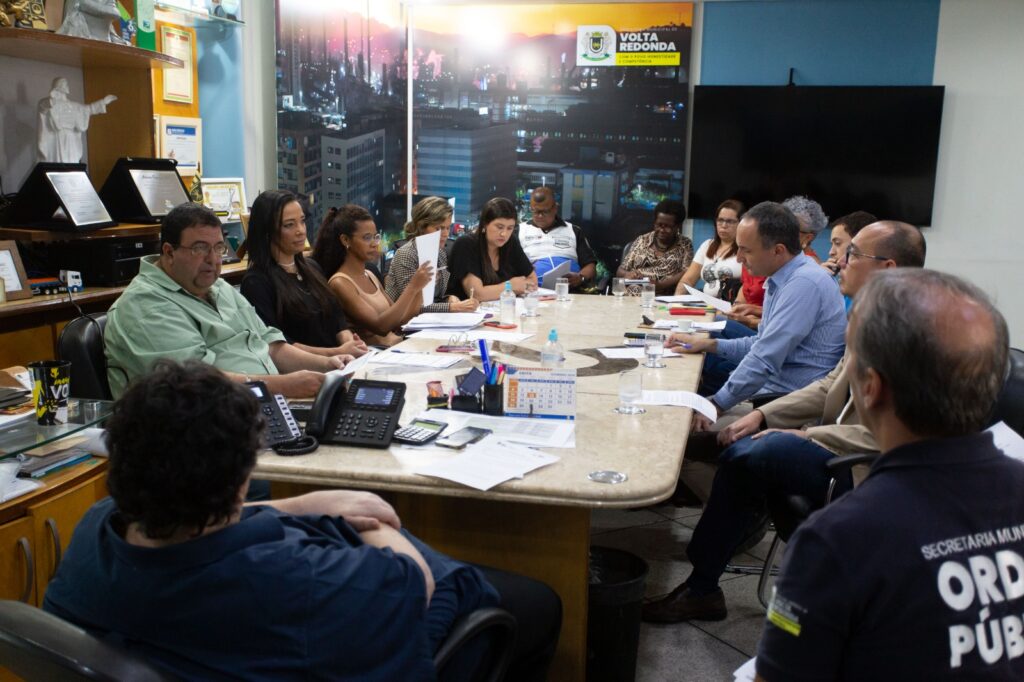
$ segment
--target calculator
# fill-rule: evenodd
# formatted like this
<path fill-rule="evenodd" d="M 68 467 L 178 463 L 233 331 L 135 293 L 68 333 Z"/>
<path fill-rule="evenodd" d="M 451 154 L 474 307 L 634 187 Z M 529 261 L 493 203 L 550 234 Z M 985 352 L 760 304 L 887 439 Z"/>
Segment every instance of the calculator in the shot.
<path fill-rule="evenodd" d="M 423 419 L 415 419 L 412 423 L 396 431 L 393 435 L 393 440 L 407 444 L 418 445 L 426 443 L 433 439 L 438 435 L 447 427 L 446 423 Z"/>

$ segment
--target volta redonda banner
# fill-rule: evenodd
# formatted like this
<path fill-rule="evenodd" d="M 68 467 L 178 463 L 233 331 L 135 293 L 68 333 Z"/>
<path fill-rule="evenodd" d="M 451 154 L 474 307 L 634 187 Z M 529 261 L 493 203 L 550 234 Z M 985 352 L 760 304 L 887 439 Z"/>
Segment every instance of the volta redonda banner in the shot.
<path fill-rule="evenodd" d="M 640 31 L 618 32 L 609 25 L 584 25 L 577 28 L 577 66 L 680 66 L 680 52 L 677 46 L 678 36 L 676 31 L 651 29 Z"/>

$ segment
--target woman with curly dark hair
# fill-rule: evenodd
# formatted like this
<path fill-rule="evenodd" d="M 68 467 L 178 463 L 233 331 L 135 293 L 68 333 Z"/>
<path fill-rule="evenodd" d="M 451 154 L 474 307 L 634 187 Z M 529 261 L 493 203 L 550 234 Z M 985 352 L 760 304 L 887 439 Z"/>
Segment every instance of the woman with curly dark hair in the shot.
<path fill-rule="evenodd" d="M 269 190 L 260 194 L 252 205 L 247 240 L 249 259 L 248 269 L 240 288 L 242 294 L 254 307 L 257 313 L 266 324 L 282 331 L 288 342 L 311 353 L 328 356 L 341 354 L 362 355 L 367 351 L 365 343 L 350 330 L 342 308 L 331 292 L 318 264 L 305 258 L 306 230 L 305 214 L 296 196 L 286 190 Z"/>
<path fill-rule="evenodd" d="M 342 207 L 329 209 L 318 234 L 312 256 L 328 277 L 328 285 L 362 337 L 371 345 L 393 346 L 403 339 L 395 331 L 420 311 L 423 289 L 434 275 L 433 268 L 426 262 L 416 270 L 405 289 L 394 302 L 387 294 L 377 277 L 364 266 L 366 262 L 379 257 L 379 246 L 381 238 L 371 215 L 362 207 L 350 204 Z"/>

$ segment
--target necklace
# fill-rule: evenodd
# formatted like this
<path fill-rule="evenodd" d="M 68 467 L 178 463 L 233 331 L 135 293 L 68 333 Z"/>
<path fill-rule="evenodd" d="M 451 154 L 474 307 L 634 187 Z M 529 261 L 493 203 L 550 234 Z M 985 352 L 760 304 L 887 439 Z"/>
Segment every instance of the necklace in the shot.
<path fill-rule="evenodd" d="M 284 270 L 289 273 L 295 275 L 298 281 L 303 281 L 302 275 L 298 272 L 296 263 L 293 261 L 289 263 L 285 263 L 278 261 L 276 261 L 279 266 Z"/>

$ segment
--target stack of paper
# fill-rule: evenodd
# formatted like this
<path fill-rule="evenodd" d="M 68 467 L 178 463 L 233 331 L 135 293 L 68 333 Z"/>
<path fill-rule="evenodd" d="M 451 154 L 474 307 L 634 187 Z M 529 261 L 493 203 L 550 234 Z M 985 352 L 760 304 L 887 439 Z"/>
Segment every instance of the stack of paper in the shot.
<path fill-rule="evenodd" d="M 404 327 L 405 331 L 410 332 L 430 329 L 435 330 L 442 330 L 452 332 L 465 331 L 473 328 L 481 324 L 486 316 L 481 312 L 472 312 L 470 313 L 421 313 L 408 322 Z"/>
<path fill-rule="evenodd" d="M 718 419 L 717 410 L 709 400 L 695 393 L 684 391 L 652 390 L 644 390 L 637 404 L 646 405 L 663 405 L 688 407 L 700 413 L 713 421 Z"/>
<path fill-rule="evenodd" d="M 443 410 L 431 410 L 421 414 L 420 418 L 446 422 L 449 433 L 468 426 L 489 429 L 495 437 L 505 441 L 518 443 L 535 447 L 575 448 L 575 429 L 574 422 L 569 420 L 560 420 L 502 417 Z"/>
<path fill-rule="evenodd" d="M 704 304 L 715 308 L 724 313 L 731 313 L 732 306 L 729 302 L 716 298 L 710 296 L 688 285 L 684 285 L 689 294 L 694 297 L 699 299 Z"/>
<path fill-rule="evenodd" d="M 469 342 L 474 343 L 480 339 L 510 343 L 515 343 L 531 338 L 535 334 L 489 329 L 477 329 L 464 332 L 459 332 L 459 336 L 465 336 Z M 416 333 L 412 338 L 421 339 L 428 339 L 442 341 L 448 341 L 453 336 L 452 332 L 441 330 L 425 330 Z"/>
<path fill-rule="evenodd" d="M 665 295 L 656 297 L 654 301 L 665 303 L 681 303 L 685 305 L 703 305 L 704 303 L 703 298 L 689 294 L 684 295 Z"/>
<path fill-rule="evenodd" d="M 461 361 L 462 357 L 458 355 L 448 355 L 423 352 L 393 351 L 378 353 L 371 362 L 378 364 L 398 365 L 410 367 L 423 367 L 441 369 L 450 367 Z"/>
<path fill-rule="evenodd" d="M 526 473 L 558 461 L 559 457 L 523 446 L 501 440 L 492 435 L 471 446 L 451 457 L 413 468 L 413 472 L 422 475 L 446 479 L 481 490 L 488 490 L 506 481 L 516 478 L 522 478 Z"/>

